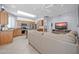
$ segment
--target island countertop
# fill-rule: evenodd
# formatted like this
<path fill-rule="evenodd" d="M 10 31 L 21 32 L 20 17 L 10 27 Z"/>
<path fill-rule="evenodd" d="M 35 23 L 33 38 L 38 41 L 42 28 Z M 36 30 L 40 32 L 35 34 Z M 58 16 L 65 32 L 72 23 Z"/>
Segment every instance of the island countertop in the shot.
<path fill-rule="evenodd" d="M 10 28 L 6 30 L 1 30 L 0 32 L 9 31 L 15 30 L 12 28 Z"/>

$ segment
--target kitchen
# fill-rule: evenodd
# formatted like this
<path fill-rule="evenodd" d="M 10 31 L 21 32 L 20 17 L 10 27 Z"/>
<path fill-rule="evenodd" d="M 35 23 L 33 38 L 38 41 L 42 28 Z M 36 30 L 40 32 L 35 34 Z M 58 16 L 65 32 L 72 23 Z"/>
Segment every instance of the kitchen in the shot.
<path fill-rule="evenodd" d="M 33 21 L 23 21 L 21 20 L 23 19 L 19 20 L 16 18 L 15 17 L 15 22 L 13 18 L 12 20 L 10 16 L 12 14 L 10 13 L 9 12 L 5 10 L 6 9 L 2 7 L 0 11 L 0 45 L 4 45 L 10 43 L 14 42 L 13 41 L 13 38 L 19 36 L 26 35 L 26 37 L 27 37 L 26 33 L 27 34 L 26 30 L 29 29 L 34 29 L 35 22 Z M 14 21 L 14 23 L 12 22 Z M 2 4 L 2 6 L 3 6 L 3 5 Z M 20 18 L 19 17 L 19 19 L 20 19 Z M 17 20 L 16 21 L 16 19 L 17 19 Z M 13 24 L 12 25 L 12 23 L 13 23 Z"/>

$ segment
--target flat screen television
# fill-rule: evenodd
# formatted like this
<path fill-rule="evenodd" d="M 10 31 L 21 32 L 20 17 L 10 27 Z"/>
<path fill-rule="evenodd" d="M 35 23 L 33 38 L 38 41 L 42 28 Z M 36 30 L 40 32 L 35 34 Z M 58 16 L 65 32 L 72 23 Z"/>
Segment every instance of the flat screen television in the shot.
<path fill-rule="evenodd" d="M 67 24 L 68 26 L 67 22 L 58 22 L 56 23 L 55 24 L 55 29 L 62 30 L 63 30 L 67 29 Z"/>

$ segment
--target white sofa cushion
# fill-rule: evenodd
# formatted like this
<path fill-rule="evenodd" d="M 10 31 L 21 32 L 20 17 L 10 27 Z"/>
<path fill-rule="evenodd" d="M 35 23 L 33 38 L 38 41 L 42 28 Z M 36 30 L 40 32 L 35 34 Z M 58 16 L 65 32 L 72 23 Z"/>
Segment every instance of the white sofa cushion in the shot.
<path fill-rule="evenodd" d="M 76 43 L 76 37 L 75 34 L 77 33 L 72 31 L 68 33 L 67 32 L 66 37 L 69 42 Z"/>
<path fill-rule="evenodd" d="M 76 45 L 71 43 L 75 42 L 72 40 L 73 38 L 65 34 L 56 34 L 48 32 L 45 32 L 43 36 L 42 33 L 43 32 L 36 31 L 32 31 L 32 30 L 27 33 L 29 33 L 28 37 L 29 35 L 28 39 L 29 41 L 33 46 L 34 47 L 41 53 L 58 53 L 56 54 L 61 53 L 77 53 Z"/>

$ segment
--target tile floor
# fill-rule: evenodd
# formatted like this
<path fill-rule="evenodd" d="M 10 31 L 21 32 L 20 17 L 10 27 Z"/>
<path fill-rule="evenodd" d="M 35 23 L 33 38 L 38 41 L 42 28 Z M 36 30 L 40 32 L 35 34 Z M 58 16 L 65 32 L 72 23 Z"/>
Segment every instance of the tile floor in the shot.
<path fill-rule="evenodd" d="M 27 40 L 25 36 L 19 36 L 14 38 L 12 43 L 5 45 L 0 46 L 0 54 L 37 54 L 39 53 L 28 44 L 28 38 Z"/>

